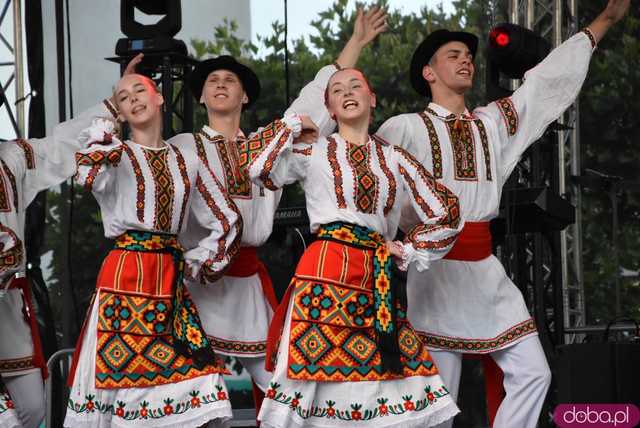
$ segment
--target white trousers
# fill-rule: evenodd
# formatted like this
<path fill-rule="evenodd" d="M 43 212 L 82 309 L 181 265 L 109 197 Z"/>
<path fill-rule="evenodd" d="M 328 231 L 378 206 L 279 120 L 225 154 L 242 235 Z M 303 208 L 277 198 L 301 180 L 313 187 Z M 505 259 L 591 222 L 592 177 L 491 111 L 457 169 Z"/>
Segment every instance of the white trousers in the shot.
<path fill-rule="evenodd" d="M 551 373 L 538 336 L 533 335 L 510 347 L 489 354 L 504 373 L 504 380 L 503 385 L 506 392 L 506 396 L 499 407 L 494 421 L 493 428 L 535 428 L 551 381 Z M 453 399 L 457 401 L 462 365 L 462 353 L 430 349 L 431 355 L 445 384 L 449 390 Z M 438 426 L 438 428 L 450 428 L 453 424 L 453 419 Z"/>
<path fill-rule="evenodd" d="M 23 428 L 38 428 L 45 415 L 45 410 L 44 387 L 40 369 L 26 374 L 15 376 L 3 376 L 3 380 L 8 390 L 15 405 L 15 409 L 22 424 Z"/>
<path fill-rule="evenodd" d="M 269 384 L 274 374 L 265 370 L 265 356 L 262 357 L 252 358 L 246 357 L 236 357 L 247 371 L 257 386 L 265 393 L 269 387 Z"/>

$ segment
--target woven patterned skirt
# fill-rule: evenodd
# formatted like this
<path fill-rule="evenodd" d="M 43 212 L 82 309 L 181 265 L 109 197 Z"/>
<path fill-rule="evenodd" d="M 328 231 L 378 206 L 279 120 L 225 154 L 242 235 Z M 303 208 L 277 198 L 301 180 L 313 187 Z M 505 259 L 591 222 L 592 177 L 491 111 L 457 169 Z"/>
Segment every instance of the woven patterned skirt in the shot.
<path fill-rule="evenodd" d="M 374 274 L 373 250 L 330 241 L 315 241 L 302 257 L 283 303 L 286 313 L 275 355 L 275 369 L 272 381 L 259 415 L 263 427 L 360 427 L 364 426 L 387 427 L 423 427 L 432 426 L 452 418 L 459 410 L 449 395 L 426 348 L 422 345 L 402 311 L 398 311 L 398 341 L 401 353 L 402 373 L 396 374 L 383 371 L 373 325 L 374 321 L 372 279 Z M 278 340 L 272 333 L 278 328 L 271 327 L 269 341 Z"/>
<path fill-rule="evenodd" d="M 174 350 L 171 334 L 172 300 L 176 268 L 173 257 L 165 252 L 148 252 L 114 249 L 107 256 L 98 278 L 97 291 L 77 347 L 71 381 L 72 388 L 68 404 L 65 427 L 131 427 L 136 426 L 159 427 L 177 427 L 198 426 L 213 420 L 221 422 L 231 417 L 231 409 L 223 379 L 224 365 L 219 361 L 200 367 Z"/>

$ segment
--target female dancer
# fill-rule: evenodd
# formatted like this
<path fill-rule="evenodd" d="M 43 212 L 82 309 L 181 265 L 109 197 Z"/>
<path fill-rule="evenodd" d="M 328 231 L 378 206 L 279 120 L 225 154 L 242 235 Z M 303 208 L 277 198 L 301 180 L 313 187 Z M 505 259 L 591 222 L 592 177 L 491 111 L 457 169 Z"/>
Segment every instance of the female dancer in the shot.
<path fill-rule="evenodd" d="M 115 94 L 121 118 L 130 124 L 132 140 L 122 141 L 114 136 L 112 122 L 98 121 L 79 137 L 87 146 L 77 154 L 77 181 L 93 192 L 99 203 L 106 236 L 115 239 L 115 247 L 104 261 L 97 283 L 97 290 L 77 347 L 70 382 L 72 387 L 65 424 L 72 427 L 199 426 L 212 420 L 221 421 L 232 415 L 221 373 L 225 369 L 213 356 L 209 342 L 203 332 L 197 312 L 183 283 L 183 275 L 214 277 L 222 272 L 237 251 L 242 227 L 236 209 L 210 171 L 200 163 L 195 153 L 181 150 L 161 140 L 161 109 L 163 101 L 151 79 L 133 73 L 118 81 Z M 195 248 L 184 254 L 175 236 L 185 229 L 188 218 L 193 218 L 209 232 Z"/>
<path fill-rule="evenodd" d="M 455 240 L 460 223 L 457 198 L 445 187 L 437 183 L 430 174 L 405 151 L 369 136 L 368 129 L 376 99 L 364 75 L 356 69 L 343 69 L 332 75 L 324 94 L 329 114 L 338 122 L 339 132 L 308 145 L 305 133 L 282 131 L 250 165 L 250 178 L 271 190 L 299 180 L 304 190 L 311 228 L 319 237 L 302 256 L 286 296 L 275 315 L 269 334 L 267 362 L 275 371 L 259 416 L 264 427 L 310 426 L 314 427 L 372 425 L 377 427 L 396 426 L 409 427 L 434 425 L 452 417 L 459 411 L 448 394 L 428 353 L 406 319 L 406 297 L 391 280 L 392 255 L 403 270 L 412 262 L 420 269 L 428 269 L 429 262 L 444 256 Z M 405 242 L 390 242 L 396 232 L 404 200 L 411 202 L 423 221 L 409 233 Z"/>

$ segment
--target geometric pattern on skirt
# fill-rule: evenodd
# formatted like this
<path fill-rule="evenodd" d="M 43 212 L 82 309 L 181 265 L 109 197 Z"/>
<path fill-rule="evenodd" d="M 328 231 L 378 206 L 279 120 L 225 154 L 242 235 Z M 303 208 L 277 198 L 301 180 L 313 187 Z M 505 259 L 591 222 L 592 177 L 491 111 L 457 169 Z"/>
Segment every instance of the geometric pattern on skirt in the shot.
<path fill-rule="evenodd" d="M 195 368 L 192 360 L 178 353 L 173 345 L 172 328 L 174 274 L 175 270 L 173 258 L 169 253 L 150 253 L 122 250 L 112 250 L 106 258 L 98 280 L 98 297 L 99 301 L 96 352 L 96 388 L 117 388 L 144 387 L 177 382 L 208 374 L 226 373 L 223 362 L 218 358 L 202 368 Z M 185 298 L 189 298 L 185 288 Z"/>
<path fill-rule="evenodd" d="M 291 331 L 289 340 L 288 377 L 297 380 L 331 382 L 356 381 L 371 381 L 395 379 L 411 376 L 429 376 L 439 373 L 426 348 L 422 344 L 407 319 L 404 309 L 399 307 L 397 312 L 398 338 L 403 373 L 398 374 L 382 370 L 381 355 L 377 344 L 374 323 L 375 318 L 372 286 L 373 272 L 373 250 L 354 247 L 331 241 L 316 241 L 306 251 L 297 268 L 296 275 L 290 287 L 294 287 L 292 301 Z"/>
<path fill-rule="evenodd" d="M 470 339 L 442 336 L 418 331 L 419 339 L 426 345 L 433 348 L 451 351 L 478 353 L 489 353 L 501 349 L 526 336 L 537 332 L 536 326 L 533 319 L 528 319 L 510 328 L 493 338 L 487 339 Z"/>

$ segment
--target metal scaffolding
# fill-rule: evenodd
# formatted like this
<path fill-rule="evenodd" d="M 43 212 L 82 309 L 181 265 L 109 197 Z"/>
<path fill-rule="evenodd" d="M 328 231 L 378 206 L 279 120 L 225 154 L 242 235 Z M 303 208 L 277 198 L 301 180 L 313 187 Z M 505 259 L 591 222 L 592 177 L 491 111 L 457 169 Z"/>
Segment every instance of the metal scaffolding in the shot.
<path fill-rule="evenodd" d="M 2 9 L 0 13 L 0 43 L 1 47 L 0 62 L 0 72 L 3 94 L 0 94 L 4 101 L 0 111 L 6 112 L 6 119 L 11 123 L 11 131 L 7 133 L 4 129 L 0 136 L 0 141 L 10 140 L 24 136 L 25 126 L 24 54 L 23 45 L 22 5 L 20 0 L 5 0 L 2 4 Z M 12 40 L 8 40 L 5 34 L 13 34 Z M 7 96 L 14 90 L 14 97 Z M 8 13 L 11 8 L 12 14 Z"/>
<path fill-rule="evenodd" d="M 535 279 L 542 280 L 543 291 L 549 297 L 544 307 L 544 313 L 536 314 L 547 318 L 549 330 L 556 333 L 556 338 L 565 343 L 571 343 L 577 340 L 575 333 L 563 335 L 565 328 L 585 326 L 585 313 L 582 258 L 582 200 L 580 187 L 570 182 L 569 178 L 580 174 L 579 107 L 577 100 L 559 119 L 560 129 L 551 138 L 555 139 L 557 150 L 553 171 L 536 171 L 536 157 L 540 157 L 535 148 L 530 158 L 523 162 L 522 166 L 530 180 L 549 186 L 571 202 L 576 207 L 576 222 L 564 231 L 551 238 L 551 256 L 544 254 L 546 250 L 538 238 L 534 238 L 527 243 L 526 258 L 532 262 L 532 284 L 536 283 Z M 578 0 L 509 0 L 510 21 L 531 29 L 551 42 L 553 48 L 578 31 Z M 555 249 L 560 252 L 559 267 L 550 265 Z M 536 268 L 535 258 L 543 262 L 542 267 Z M 549 284 L 555 280 L 561 284 Z"/>

